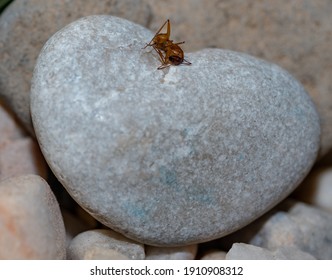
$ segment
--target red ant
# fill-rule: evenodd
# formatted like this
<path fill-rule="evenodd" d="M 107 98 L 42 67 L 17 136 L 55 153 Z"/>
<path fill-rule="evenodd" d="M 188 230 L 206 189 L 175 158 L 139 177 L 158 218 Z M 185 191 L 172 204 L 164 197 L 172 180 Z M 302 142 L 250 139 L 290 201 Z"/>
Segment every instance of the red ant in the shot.
<path fill-rule="evenodd" d="M 184 53 L 179 45 L 185 43 L 183 40 L 183 42 L 173 43 L 173 40 L 169 40 L 170 34 L 170 21 L 168 18 L 165 22 L 156 33 L 152 39 L 143 49 L 149 46 L 152 46 L 159 56 L 161 60 L 162 64 L 157 69 L 159 70 L 170 66 L 171 65 L 178 65 L 182 64 L 191 65 L 191 63 L 184 59 Z M 167 22 L 167 33 L 159 33 L 164 27 Z"/>

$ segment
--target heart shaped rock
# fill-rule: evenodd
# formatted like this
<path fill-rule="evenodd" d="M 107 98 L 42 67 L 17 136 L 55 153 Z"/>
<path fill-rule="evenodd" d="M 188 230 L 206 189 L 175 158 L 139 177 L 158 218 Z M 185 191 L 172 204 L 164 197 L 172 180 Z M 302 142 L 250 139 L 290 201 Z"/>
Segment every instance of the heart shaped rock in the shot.
<path fill-rule="evenodd" d="M 223 236 L 244 226 L 265 212 L 289 194 L 305 176 L 313 164 L 318 150 L 320 129 L 318 116 L 312 102 L 300 84 L 285 71 L 277 66 L 244 54 L 218 49 L 208 49 L 186 55 L 192 65 L 173 66 L 157 71 L 160 62 L 155 51 L 141 48 L 153 38 L 153 33 L 142 27 L 125 20 L 109 16 L 91 16 L 74 22 L 58 32 L 46 43 L 38 59 L 34 74 L 31 98 L 31 111 L 36 134 L 44 155 L 55 174 L 75 200 L 99 221 L 131 238 L 147 244 L 162 246 L 171 246 L 202 242 Z"/>

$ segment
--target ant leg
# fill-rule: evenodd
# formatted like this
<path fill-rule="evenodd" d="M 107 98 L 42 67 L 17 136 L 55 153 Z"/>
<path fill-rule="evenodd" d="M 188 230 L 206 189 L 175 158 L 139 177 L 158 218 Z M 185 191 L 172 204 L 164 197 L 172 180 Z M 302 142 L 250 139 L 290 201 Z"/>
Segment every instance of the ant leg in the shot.
<path fill-rule="evenodd" d="M 145 45 L 142 49 L 144 49 L 149 46 L 154 46 L 155 44 L 156 43 L 151 44 L 154 38 L 150 41 L 150 42 Z"/>
<path fill-rule="evenodd" d="M 167 34 L 166 32 L 167 35 L 168 40 L 170 37 L 171 28 L 170 25 L 170 21 L 168 18 L 167 21 L 165 23 L 167 22 Z"/>
<path fill-rule="evenodd" d="M 160 59 L 162 63 L 162 65 L 161 65 L 156 69 L 160 70 L 170 66 L 170 64 L 166 62 L 166 58 L 164 57 L 162 53 L 159 49 L 155 48 L 155 49 L 159 55 Z"/>
<path fill-rule="evenodd" d="M 184 59 L 183 60 L 182 64 L 189 65 L 193 64 L 192 63 Z"/>
<path fill-rule="evenodd" d="M 166 33 L 168 36 L 169 38 L 170 32 L 170 22 L 168 18 L 165 22 L 156 33 L 154 36 L 154 37 L 160 33 L 160 32 L 166 24 L 166 23 L 168 24 L 167 27 L 167 33 Z"/>
<path fill-rule="evenodd" d="M 163 64 L 165 65 L 161 65 L 156 69 L 159 70 L 163 69 L 169 67 L 170 67 L 171 64 Z"/>
<path fill-rule="evenodd" d="M 177 45 L 182 44 L 186 43 L 184 42 L 186 41 L 181 41 L 183 42 L 173 43 L 173 44 Z"/>
<path fill-rule="evenodd" d="M 169 24 L 167 26 L 167 34 L 166 32 L 168 39 L 170 35 L 170 22 L 168 18 L 165 22 L 159 29 L 155 34 L 151 41 L 145 45 L 146 46 L 141 49 L 144 49 L 149 46 L 152 46 L 156 43 L 152 43 L 156 37 L 164 27 L 167 24 L 165 23 Z"/>
<path fill-rule="evenodd" d="M 165 63 L 165 59 L 162 52 L 157 48 L 154 46 L 153 47 L 155 51 L 156 51 L 159 56 L 160 61 L 164 64 Z"/>

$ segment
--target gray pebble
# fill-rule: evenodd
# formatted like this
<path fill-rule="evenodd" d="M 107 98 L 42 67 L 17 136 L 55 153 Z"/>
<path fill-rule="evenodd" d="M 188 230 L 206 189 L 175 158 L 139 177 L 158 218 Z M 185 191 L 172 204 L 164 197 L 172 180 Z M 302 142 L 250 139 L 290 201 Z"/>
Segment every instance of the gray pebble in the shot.
<path fill-rule="evenodd" d="M 267 249 L 248 244 L 240 243 L 234 243 L 232 247 L 226 255 L 225 259 L 228 260 L 267 260 L 274 259 L 272 253 L 268 250 Z"/>
<path fill-rule="evenodd" d="M 43 48 L 35 68 L 31 97 L 31 112 L 36 133 L 44 155 L 55 174 L 68 191 L 90 214 L 103 223 L 131 238 L 150 245 L 175 246 L 197 243 L 221 237 L 244 226 L 265 212 L 289 194 L 307 174 L 315 160 L 318 150 L 320 129 L 318 116 L 312 102 L 299 83 L 286 72 L 277 66 L 244 54 L 220 49 L 208 49 L 185 55 L 192 65 L 172 67 L 162 70 L 155 69 L 160 65 L 157 55 L 151 50 L 141 48 L 154 36 L 151 32 L 140 26 L 119 18 L 107 16 L 92 16 L 76 21 L 54 35 Z"/>
<path fill-rule="evenodd" d="M 196 243 L 192 245 L 175 247 L 162 247 L 146 246 L 145 250 L 146 254 L 146 259 L 149 260 L 192 260 L 195 258 L 197 251 L 198 247 Z"/>
<path fill-rule="evenodd" d="M 280 247 L 274 251 L 274 255 L 276 256 L 276 259 L 295 260 L 315 260 L 316 258 L 310 254 L 301 250 L 297 248 L 291 247 Z"/>
<path fill-rule="evenodd" d="M 34 175 L 26 175 L 4 180 L 0 184 L 0 259 L 65 259 L 66 254 L 65 237 L 65 229 L 59 206 L 54 195 L 46 182 L 41 177 Z"/>
<path fill-rule="evenodd" d="M 234 243 L 230 251 L 226 255 L 226 260 L 314 260 L 315 258 L 309 254 L 300 250 L 296 248 L 285 247 L 277 249 L 273 251 L 253 245 L 241 243 Z"/>
<path fill-rule="evenodd" d="M 97 230 L 92 230 L 81 233 L 74 238 L 71 242 L 67 251 L 67 259 L 124 259 L 141 260 L 145 258 L 144 245 L 140 244 L 125 237 L 120 234 L 110 230 L 104 229 L 95 229 Z"/>

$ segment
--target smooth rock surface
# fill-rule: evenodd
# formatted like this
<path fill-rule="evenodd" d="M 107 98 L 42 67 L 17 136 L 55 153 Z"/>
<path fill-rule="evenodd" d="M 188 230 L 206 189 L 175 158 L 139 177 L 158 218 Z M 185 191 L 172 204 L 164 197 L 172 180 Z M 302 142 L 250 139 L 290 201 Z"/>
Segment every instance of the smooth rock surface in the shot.
<path fill-rule="evenodd" d="M 294 1 L 284 0 L 274 1 L 268 0 L 254 1 L 232 0 L 211 0 L 207 1 L 185 0 L 181 1 L 175 0 L 161 1 L 143 0 L 151 6 L 151 19 L 148 26 L 152 31 L 157 31 L 165 19 L 170 18 L 172 25 L 171 34 L 175 41 L 187 41 L 183 46 L 186 51 L 194 51 L 209 47 L 229 49 L 250 54 L 280 65 L 294 75 L 304 86 L 313 99 L 321 117 L 322 132 L 320 150 L 320 156 L 332 151 L 332 58 L 331 54 L 332 36 L 332 0 L 300 0 Z"/>
<path fill-rule="evenodd" d="M 273 251 L 263 248 L 248 244 L 240 243 L 234 243 L 230 251 L 226 255 L 226 260 L 314 260 L 315 258 L 309 254 L 295 248 L 284 247 Z"/>
<path fill-rule="evenodd" d="M 65 259 L 66 254 L 64 225 L 59 206 L 54 195 L 46 182 L 41 177 L 34 175 L 26 175 L 4 180 L 0 184 L 0 259 Z"/>
<path fill-rule="evenodd" d="M 332 259 L 332 214 L 300 202 L 288 201 L 285 202 L 282 206 L 287 209 L 287 213 L 281 211 L 271 216 L 268 220 L 250 241 L 251 244 L 269 249 L 274 250 L 283 246 L 295 247 L 302 251 L 306 252 L 318 259 Z"/>
<path fill-rule="evenodd" d="M 125 237 L 120 234 L 110 230 L 104 229 L 99 229 L 95 230 L 92 230 L 81 233 L 74 238 L 70 244 L 67 255 L 67 259 L 124 259 L 141 260 L 145 258 L 144 245 L 140 244 Z"/>
<path fill-rule="evenodd" d="M 277 66 L 244 54 L 220 49 L 208 49 L 185 55 L 192 65 L 171 67 L 161 71 L 156 69 L 160 64 L 155 52 L 142 48 L 154 35 L 142 27 L 119 18 L 104 16 L 93 16 L 76 21 L 54 35 L 47 43 L 40 54 L 34 73 L 31 97 L 31 111 L 37 137 L 44 155 L 53 171 L 68 191 L 87 211 L 101 222 L 131 238 L 150 245 L 183 245 L 202 242 L 223 236 L 244 226 L 265 212 L 289 194 L 307 174 L 315 160 L 318 149 L 320 129 L 318 116 L 312 103 L 300 84 L 286 72 Z"/>
<path fill-rule="evenodd" d="M 316 169 L 312 172 L 308 176 L 295 191 L 294 196 L 299 200 L 319 207 L 325 210 L 332 212 L 332 165 L 327 167 L 321 167 Z"/>
<path fill-rule="evenodd" d="M 162 247 L 146 246 L 145 251 L 146 255 L 145 259 L 150 260 L 193 260 L 195 257 L 198 249 L 197 244 L 191 244 L 193 245 L 174 247 Z"/>
<path fill-rule="evenodd" d="M 48 39 L 52 35 L 61 28 L 80 17 L 97 14 L 111 14 L 126 18 L 141 24 L 146 25 L 150 18 L 150 8 L 148 4 L 142 2 L 142 0 L 104 0 L 100 1 L 88 0 L 59 0 L 55 1 L 35 0 L 14 0 L 6 9 L 0 18 L 0 97 L 4 97 L 13 110 L 22 121 L 30 132 L 33 133 L 32 125 L 30 115 L 30 84 L 37 57 L 42 47 Z"/>

